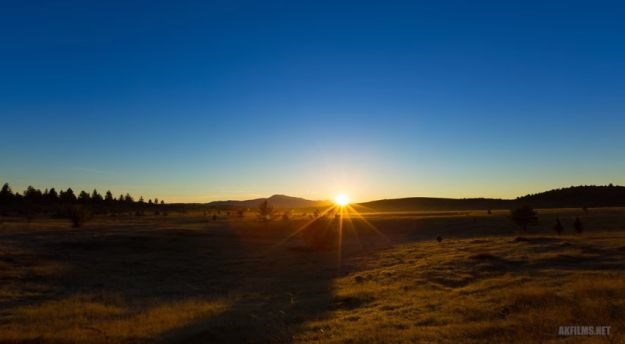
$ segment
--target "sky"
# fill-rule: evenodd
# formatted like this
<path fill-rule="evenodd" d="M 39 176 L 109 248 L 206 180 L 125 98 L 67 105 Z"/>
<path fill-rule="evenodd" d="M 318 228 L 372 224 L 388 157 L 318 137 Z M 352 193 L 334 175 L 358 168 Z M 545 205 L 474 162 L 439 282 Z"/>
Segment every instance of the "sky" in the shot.
<path fill-rule="evenodd" d="M 123 192 L 174 202 L 201 202 L 222 199 L 247 199 L 280 193 L 314 199 L 329 199 L 341 191 L 356 201 L 413 196 L 468 197 L 515 197 L 558 187 L 587 184 L 625 183 L 625 4 L 616 2 L 586 1 L 410 1 L 283 1 L 0 1 L 0 182 L 8 182 L 18 191 L 28 186 Z"/>

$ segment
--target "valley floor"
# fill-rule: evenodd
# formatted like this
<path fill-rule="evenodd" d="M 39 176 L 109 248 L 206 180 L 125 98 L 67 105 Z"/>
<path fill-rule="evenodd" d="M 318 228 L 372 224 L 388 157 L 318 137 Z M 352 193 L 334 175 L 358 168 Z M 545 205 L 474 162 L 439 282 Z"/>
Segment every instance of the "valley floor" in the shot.
<path fill-rule="evenodd" d="M 551 341 L 613 343 L 625 341 L 625 230 L 625 212 L 621 209 L 609 209 L 582 214 L 577 210 L 553 210 L 541 212 L 541 227 L 520 235 L 502 213 L 387 214 L 365 215 L 367 222 L 354 220 L 345 225 L 341 255 L 333 248 L 312 250 L 301 234 L 291 235 L 306 223 L 306 218 L 264 225 L 251 220 L 221 219 L 214 221 L 200 215 L 98 218 L 79 229 L 72 229 L 63 221 L 39 219 L 29 224 L 20 219 L 3 219 L 0 225 L 0 343 L 48 342 L 52 343 L 211 342 L 416 342 L 467 343 L 522 342 L 531 343 Z M 548 228 L 557 215 L 568 228 L 574 216 L 582 216 L 587 230 L 582 234 L 551 235 Z M 561 326 L 610 326 L 610 336 L 559 336 Z"/>

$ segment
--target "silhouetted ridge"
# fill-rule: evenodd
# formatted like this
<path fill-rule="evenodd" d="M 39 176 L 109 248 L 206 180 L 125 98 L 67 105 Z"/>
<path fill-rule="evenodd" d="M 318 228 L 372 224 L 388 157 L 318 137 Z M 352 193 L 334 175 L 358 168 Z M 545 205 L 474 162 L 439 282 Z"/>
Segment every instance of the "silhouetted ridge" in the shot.
<path fill-rule="evenodd" d="M 519 197 L 513 200 L 484 198 L 469 198 L 463 199 L 418 197 L 379 200 L 360 204 L 375 211 L 439 211 L 493 209 L 510 209 L 523 205 L 530 205 L 536 208 L 586 207 L 596 207 L 625 206 L 625 187 L 610 184 L 605 186 L 576 186 L 551 190 L 544 192 Z"/>
<path fill-rule="evenodd" d="M 141 196 L 137 201 L 129 194 L 123 194 L 115 197 L 109 190 L 103 195 L 94 190 L 90 193 L 83 190 L 77 194 L 70 188 L 58 191 L 53 188 L 42 191 L 30 186 L 22 193 L 14 192 L 6 182 L 0 189 L 0 215 L 23 215 L 30 216 L 37 213 L 51 213 L 62 214 L 71 207 L 78 206 L 88 208 L 94 213 L 107 213 L 112 214 L 133 212 L 137 215 L 143 215 L 146 211 L 164 215 L 169 211 L 205 210 L 209 208 L 235 210 L 257 208 L 266 200 L 271 207 L 285 209 L 308 208 L 323 208 L 333 204 L 329 201 L 318 201 L 278 194 L 265 198 L 246 200 L 217 201 L 204 204 L 193 204 L 185 203 L 169 204 L 157 199 L 145 201 Z M 515 199 L 473 198 L 458 199 L 448 198 L 417 197 L 378 200 L 359 204 L 372 211 L 429 211 L 510 209 L 524 205 L 541 208 L 581 207 L 585 208 L 596 207 L 625 206 L 625 187 L 610 184 L 603 186 L 572 186 L 519 197 Z"/>
<path fill-rule="evenodd" d="M 530 204 L 535 207 L 595 207 L 618 206 L 625 206 L 625 187 L 611 184 L 604 186 L 597 186 L 593 185 L 585 186 L 573 186 L 566 188 L 555 189 L 535 194 L 531 194 L 517 198 L 516 201 L 521 203 Z"/>
<path fill-rule="evenodd" d="M 434 211 L 457 210 L 497 209 L 509 209 L 515 202 L 511 200 L 484 198 L 473 198 L 461 199 L 443 198 L 421 197 L 409 197 L 411 198 L 387 199 L 361 203 L 361 205 L 376 211 Z"/>
<path fill-rule="evenodd" d="M 265 198 L 259 198 L 255 199 L 238 201 L 234 200 L 218 201 L 211 202 L 207 204 L 209 207 L 232 208 L 256 208 L 266 201 L 272 206 L 276 208 L 309 208 L 326 206 L 330 204 L 328 201 L 318 201 L 278 194 Z"/>

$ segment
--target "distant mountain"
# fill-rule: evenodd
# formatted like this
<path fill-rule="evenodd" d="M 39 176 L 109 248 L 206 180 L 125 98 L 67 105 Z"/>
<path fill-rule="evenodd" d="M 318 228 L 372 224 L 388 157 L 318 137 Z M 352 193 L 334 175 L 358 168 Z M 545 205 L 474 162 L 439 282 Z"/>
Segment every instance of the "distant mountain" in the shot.
<path fill-rule="evenodd" d="M 276 194 L 268 198 L 260 198 L 249 200 L 238 201 L 234 200 L 222 201 L 216 201 L 208 203 L 209 206 L 214 207 L 252 208 L 256 208 L 263 202 L 267 200 L 270 205 L 276 208 L 302 208 L 325 207 L 332 203 L 328 201 L 319 201 L 309 200 L 302 198 Z"/>

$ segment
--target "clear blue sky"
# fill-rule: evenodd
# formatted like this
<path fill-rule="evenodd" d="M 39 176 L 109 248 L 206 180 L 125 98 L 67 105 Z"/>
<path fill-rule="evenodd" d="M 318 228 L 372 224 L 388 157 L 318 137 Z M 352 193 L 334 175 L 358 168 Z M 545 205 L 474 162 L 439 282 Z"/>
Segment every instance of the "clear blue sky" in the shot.
<path fill-rule="evenodd" d="M 407 196 L 511 197 L 555 187 L 582 184 L 625 183 L 625 6 L 617 2 L 525 1 L 392 2 L 268 1 L 167 2 L 151 1 L 14 1 L 0 1 L 0 179 L 20 190 L 26 186 L 108 190 L 176 201 L 206 201 L 216 199 L 242 199 L 281 193 L 325 200 L 342 190 L 358 200 Z"/>

